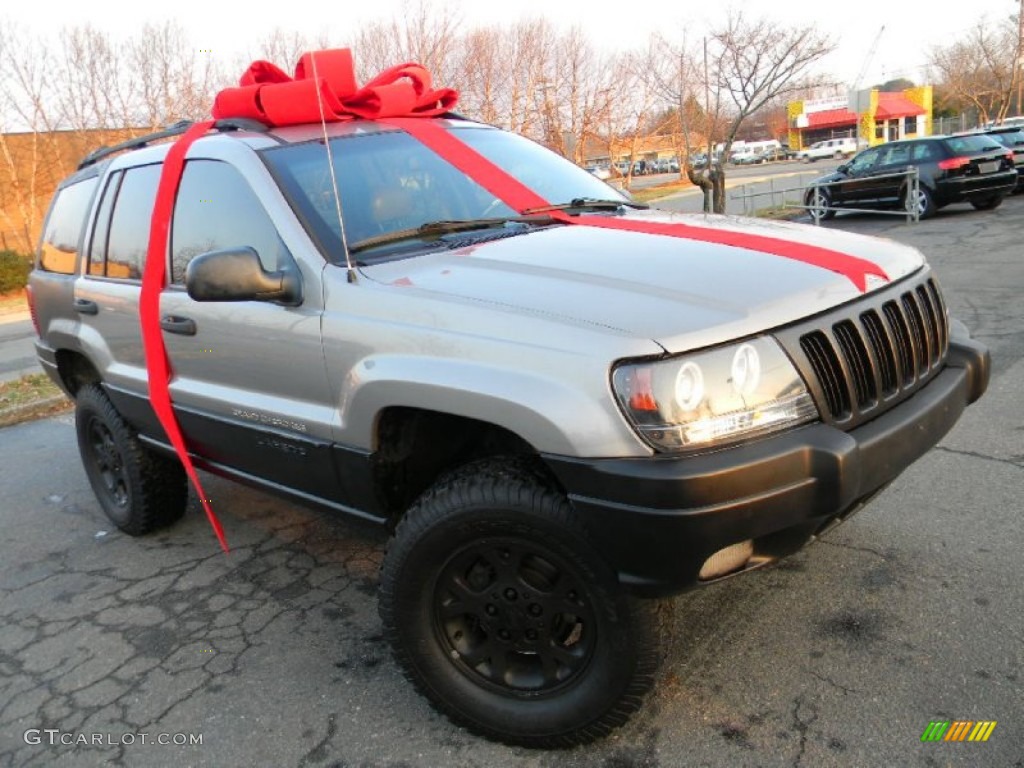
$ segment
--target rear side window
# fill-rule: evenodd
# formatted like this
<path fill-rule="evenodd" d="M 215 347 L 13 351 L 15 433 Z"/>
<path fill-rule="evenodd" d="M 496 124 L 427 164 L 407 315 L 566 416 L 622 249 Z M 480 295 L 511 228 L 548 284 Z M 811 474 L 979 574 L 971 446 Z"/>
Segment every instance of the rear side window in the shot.
<path fill-rule="evenodd" d="M 1001 146 L 991 138 L 986 136 L 974 135 L 976 136 L 964 136 L 945 139 L 945 143 L 954 155 L 976 152 L 983 152 L 1001 149 Z"/>
<path fill-rule="evenodd" d="M 75 273 L 79 246 L 84 226 L 98 182 L 96 176 L 67 186 L 59 191 L 46 221 L 38 255 L 39 268 L 46 271 L 67 274 Z"/>
<path fill-rule="evenodd" d="M 140 280 L 148 247 L 151 217 L 162 166 L 157 164 L 130 168 L 125 171 L 113 202 L 113 211 L 107 238 L 105 276 L 109 278 Z"/>
<path fill-rule="evenodd" d="M 912 160 L 922 162 L 937 160 L 940 158 L 939 150 L 930 143 L 916 143 L 912 149 Z"/>

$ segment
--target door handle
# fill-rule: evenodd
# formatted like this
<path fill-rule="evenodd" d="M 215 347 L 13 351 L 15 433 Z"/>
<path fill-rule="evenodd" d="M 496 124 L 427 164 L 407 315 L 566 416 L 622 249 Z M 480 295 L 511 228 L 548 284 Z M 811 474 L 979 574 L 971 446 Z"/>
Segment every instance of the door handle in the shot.
<path fill-rule="evenodd" d="M 73 309 L 80 314 L 94 315 L 98 314 L 98 304 L 91 300 L 76 298 L 73 302 Z"/>
<path fill-rule="evenodd" d="M 163 330 L 172 333 L 184 335 L 195 335 L 197 330 L 195 321 L 185 317 L 168 315 L 162 317 L 160 321 L 160 325 Z"/>

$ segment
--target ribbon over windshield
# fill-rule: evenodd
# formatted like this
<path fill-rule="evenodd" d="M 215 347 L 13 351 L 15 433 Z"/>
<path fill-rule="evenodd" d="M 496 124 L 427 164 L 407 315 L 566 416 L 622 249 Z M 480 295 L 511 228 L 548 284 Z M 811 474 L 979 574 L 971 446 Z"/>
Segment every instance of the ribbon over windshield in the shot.
<path fill-rule="evenodd" d="M 253 118 L 273 127 L 320 122 L 322 113 L 325 121 L 332 122 L 356 118 L 375 119 L 400 116 L 429 117 L 440 115 L 450 110 L 457 102 L 458 92 L 450 88 L 433 88 L 431 74 L 419 64 L 407 63 L 389 68 L 361 87 L 357 87 L 352 56 L 350 49 L 336 49 L 306 53 L 299 59 L 293 78 L 269 61 L 255 61 L 243 74 L 239 87 L 222 90 L 216 97 L 212 112 L 214 118 Z"/>

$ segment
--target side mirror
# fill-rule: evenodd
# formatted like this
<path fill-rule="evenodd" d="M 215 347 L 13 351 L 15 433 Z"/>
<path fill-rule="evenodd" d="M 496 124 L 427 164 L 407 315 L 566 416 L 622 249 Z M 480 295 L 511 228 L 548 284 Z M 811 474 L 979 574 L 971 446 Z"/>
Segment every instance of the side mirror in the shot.
<path fill-rule="evenodd" d="M 847 173 L 850 168 L 849 164 L 844 163 L 839 165 L 836 169 L 836 172 L 841 173 Z"/>
<path fill-rule="evenodd" d="M 250 247 L 240 247 L 203 253 L 192 259 L 186 269 L 185 284 L 189 296 L 196 301 L 274 301 L 293 307 L 302 303 L 301 280 L 297 269 L 294 265 L 282 270 L 270 272 L 263 269 L 256 251 Z"/>

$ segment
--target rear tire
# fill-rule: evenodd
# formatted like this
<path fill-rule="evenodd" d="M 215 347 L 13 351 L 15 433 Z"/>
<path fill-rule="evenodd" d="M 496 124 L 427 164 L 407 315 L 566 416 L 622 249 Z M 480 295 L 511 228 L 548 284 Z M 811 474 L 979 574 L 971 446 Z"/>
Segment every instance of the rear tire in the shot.
<path fill-rule="evenodd" d="M 184 470 L 178 461 L 154 453 L 142 445 L 136 434 L 122 418 L 98 384 L 82 386 L 76 397 L 76 430 L 80 453 L 87 476 L 99 503 L 110 520 L 121 530 L 133 536 L 138 536 L 171 524 L 183 515 L 187 500 L 187 480 Z"/>
<path fill-rule="evenodd" d="M 998 194 L 984 198 L 976 199 L 970 201 L 972 206 L 977 210 L 992 210 L 1000 206 L 1005 196 Z"/>
<path fill-rule="evenodd" d="M 429 490 L 400 521 L 382 564 L 380 610 L 385 632 L 401 669 L 432 705 L 453 721 L 485 737 L 510 744 L 544 748 L 570 747 L 603 737 L 637 710 L 653 682 L 660 655 L 658 602 L 632 600 L 619 586 L 614 572 L 593 549 L 565 496 L 527 463 L 507 458 L 482 460 L 458 470 Z"/>

